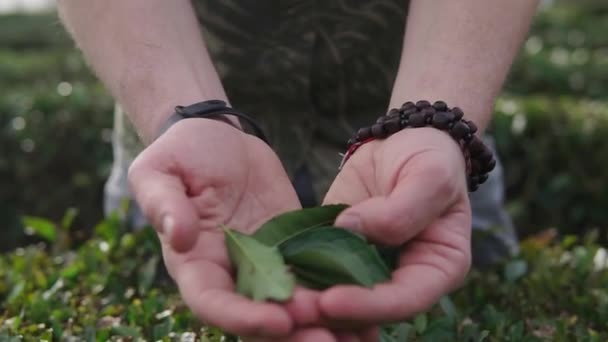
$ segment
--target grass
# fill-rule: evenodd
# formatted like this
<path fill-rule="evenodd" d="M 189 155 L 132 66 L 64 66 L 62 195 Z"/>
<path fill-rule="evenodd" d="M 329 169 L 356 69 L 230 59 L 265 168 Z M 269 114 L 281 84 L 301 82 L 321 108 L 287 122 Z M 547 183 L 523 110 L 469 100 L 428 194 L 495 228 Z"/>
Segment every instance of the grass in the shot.
<path fill-rule="evenodd" d="M 163 267 L 157 238 L 151 229 L 130 233 L 116 217 L 100 223 L 91 238 L 78 246 L 73 246 L 69 238 L 74 212 L 69 212 L 59 223 L 40 219 L 29 218 L 26 223 L 28 233 L 41 237 L 41 242 L 0 255 L 0 340 L 15 341 L 46 340 L 50 341 L 65 340 L 73 337 L 90 341 L 122 340 L 131 341 L 185 341 L 195 337 L 201 341 L 223 342 L 221 330 L 204 326 L 194 318 L 182 301 Z M 522 253 L 516 258 L 491 269 L 472 271 L 463 288 L 442 299 L 429 313 L 418 315 L 409 322 L 408 341 L 604 341 L 608 339 L 608 278 L 606 250 L 597 245 L 598 235 L 592 233 L 581 239 L 571 236 L 556 238 L 552 231 L 546 231 L 522 242 Z"/>

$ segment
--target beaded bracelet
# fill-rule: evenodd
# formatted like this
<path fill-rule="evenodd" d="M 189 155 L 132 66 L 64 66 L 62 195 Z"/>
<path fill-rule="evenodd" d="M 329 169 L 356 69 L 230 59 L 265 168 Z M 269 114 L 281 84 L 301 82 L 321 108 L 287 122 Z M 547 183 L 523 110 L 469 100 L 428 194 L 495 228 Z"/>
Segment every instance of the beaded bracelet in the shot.
<path fill-rule="evenodd" d="M 463 119 L 464 113 L 459 107 L 449 108 L 445 102 L 437 101 L 432 104 L 428 101 L 423 100 L 415 103 L 409 101 L 405 103 L 398 109 L 391 109 L 387 114 L 380 117 L 372 126 L 359 129 L 348 142 L 348 148 L 339 167 L 341 169 L 347 161 L 360 146 L 372 140 L 383 139 L 405 128 L 432 127 L 445 131 L 455 140 L 462 149 L 465 159 L 468 185 L 469 191 L 473 192 L 488 179 L 488 173 L 495 167 L 496 162 L 491 151 L 475 134 L 477 127 L 473 122 Z"/>

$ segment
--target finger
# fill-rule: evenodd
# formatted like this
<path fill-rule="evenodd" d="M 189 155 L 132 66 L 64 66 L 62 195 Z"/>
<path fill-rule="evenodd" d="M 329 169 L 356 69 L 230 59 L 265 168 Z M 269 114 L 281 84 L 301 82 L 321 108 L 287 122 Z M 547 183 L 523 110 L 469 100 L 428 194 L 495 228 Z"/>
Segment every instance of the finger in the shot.
<path fill-rule="evenodd" d="M 454 221 L 446 221 L 433 227 L 421 237 L 409 244 L 400 259 L 400 268 L 393 272 L 391 283 L 378 284 L 371 289 L 353 286 L 337 286 L 328 290 L 320 296 L 319 302 L 322 313 L 329 318 L 341 320 L 351 320 L 364 323 L 401 321 L 428 309 L 444 295 L 461 284 L 469 270 L 471 261 L 468 229 L 464 225 L 459 229 L 448 226 L 452 224 L 459 225 Z"/>
<path fill-rule="evenodd" d="M 288 335 L 293 325 L 288 313 L 281 305 L 272 303 L 255 302 L 233 292 L 233 281 L 224 268 L 205 260 L 197 260 L 182 263 L 176 275 L 176 280 L 183 298 L 195 315 L 208 324 L 220 327 L 234 334 L 245 336 L 263 336 L 280 337 Z"/>
<path fill-rule="evenodd" d="M 198 217 L 196 208 L 187 196 L 187 191 L 180 178 L 177 176 L 159 171 L 143 162 L 135 161 L 129 171 L 129 182 L 137 202 L 148 220 L 155 228 L 168 241 L 172 248 L 179 252 L 184 252 L 190 249 L 195 245 L 198 235 Z"/>
<path fill-rule="evenodd" d="M 401 245 L 416 235 L 437 218 L 456 201 L 461 186 L 458 172 L 454 172 L 443 166 L 429 165 L 430 166 L 418 165 L 417 170 L 411 170 L 398 177 L 388 196 L 377 196 L 370 198 L 347 209 L 336 219 L 335 225 L 357 231 L 368 237 L 371 241 L 387 245 Z"/>
<path fill-rule="evenodd" d="M 247 342 L 313 342 L 336 342 L 338 341 L 334 335 L 328 330 L 323 328 L 316 327 L 314 328 L 307 328 L 299 329 L 289 336 L 285 338 L 281 339 L 270 339 L 262 337 L 244 337 L 242 341 Z"/>
<path fill-rule="evenodd" d="M 329 290 L 327 294 L 321 297 L 320 304 L 322 312 L 330 318 L 363 322 L 392 322 L 406 319 L 417 313 L 425 311 L 438 300 L 443 293 L 447 291 L 447 286 L 443 284 L 446 280 L 432 269 L 425 266 L 409 268 L 401 272 L 402 276 L 409 276 L 417 278 L 419 283 L 413 284 L 406 282 L 389 283 L 377 285 L 373 290 L 354 286 L 340 286 Z"/>
<path fill-rule="evenodd" d="M 297 287 L 290 301 L 286 303 L 285 307 L 296 325 L 302 326 L 319 325 L 321 318 L 319 307 L 319 302 L 320 292 L 313 290 L 300 287 Z"/>

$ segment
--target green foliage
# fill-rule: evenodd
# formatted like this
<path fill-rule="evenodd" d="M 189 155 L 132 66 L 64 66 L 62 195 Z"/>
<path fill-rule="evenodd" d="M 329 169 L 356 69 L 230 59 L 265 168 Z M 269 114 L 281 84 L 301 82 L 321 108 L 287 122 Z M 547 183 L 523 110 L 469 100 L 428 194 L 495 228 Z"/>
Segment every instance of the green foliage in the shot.
<path fill-rule="evenodd" d="M 35 217 L 24 217 L 23 224 L 25 228 L 27 233 L 31 235 L 36 235 L 41 237 L 45 239 L 50 242 L 54 242 L 56 239 L 56 228 L 54 223 L 50 221 L 43 218 Z"/>
<path fill-rule="evenodd" d="M 280 250 L 287 264 L 291 266 L 295 274 L 307 284 L 314 285 L 311 287 L 324 289 L 337 284 L 355 284 L 370 287 L 377 283 L 390 280 L 390 272 L 388 268 L 380 257 L 374 246 L 370 245 L 365 239 L 347 230 L 328 226 L 305 231 L 281 244 Z"/>
<path fill-rule="evenodd" d="M 224 228 L 224 234 L 227 248 L 231 261 L 237 270 L 237 279 L 236 284 L 238 292 L 257 301 L 263 301 L 269 299 L 280 301 L 285 301 L 291 298 L 295 285 L 295 277 L 288 270 L 281 255 L 276 247 L 265 245 L 252 237 L 230 229 Z"/>
<path fill-rule="evenodd" d="M 13 15 L 4 15 L 0 21 L 0 46 L 7 48 L 18 50 L 58 47 L 69 47 L 71 44 L 56 15 L 52 14 L 31 15 L 25 14 L 15 14 Z"/>
<path fill-rule="evenodd" d="M 523 236 L 546 227 L 557 227 L 562 233 L 573 233 L 596 227 L 604 228 L 608 219 L 608 193 L 604 191 L 608 186 L 603 170 L 608 167 L 608 116 L 608 55 L 605 48 L 608 44 L 608 7 L 605 2 L 590 0 L 582 2 L 562 1 L 541 10 L 535 19 L 529 36 L 511 71 L 506 87 L 507 92 L 498 103 L 493 128 L 501 158 L 505 164 L 509 205 L 517 226 Z"/>
<path fill-rule="evenodd" d="M 71 336 L 101 341 L 122 336 L 138 336 L 146 340 L 176 341 L 191 336 L 214 342 L 219 342 L 222 335 L 220 330 L 202 326 L 193 316 L 181 300 L 175 286 L 168 277 L 162 265 L 158 241 L 152 229 L 129 233 L 115 219 L 101 224 L 115 227 L 105 230 L 102 236 L 97 234 L 76 248 L 57 249 L 43 244 L 31 245 L 0 256 L 0 339 L 4 340 L 21 335 L 28 340 L 64 340 Z M 402 334 L 395 341 L 600 341 L 608 339 L 608 252 L 597 244 L 597 234 L 590 234 L 582 239 L 567 238 L 551 243 L 545 239 L 534 237 L 522 242 L 522 253 L 518 258 L 489 270 L 473 270 L 462 288 L 440 301 L 430 312 L 416 316 L 408 324 L 394 327 L 393 334 Z"/>
<path fill-rule="evenodd" d="M 16 242 L 24 243 L 19 216 L 28 214 L 59 220 L 66 207 L 72 207 L 79 212 L 75 226 L 90 227 L 101 219 L 101 195 L 104 181 L 107 176 L 111 159 L 111 150 L 109 142 L 112 117 L 113 101 L 91 74 L 80 55 L 68 38 L 55 15 L 31 16 L 0 16 L 0 145 L 2 149 L 0 157 L 0 218 L 5 238 L 0 243 L 0 250 L 13 247 Z M 72 236 L 84 236 L 83 232 L 73 231 Z"/>
<path fill-rule="evenodd" d="M 604 227 L 608 219 L 608 213 L 605 209 L 608 204 L 608 181 L 604 171 L 608 164 L 608 102 L 564 97 L 557 98 L 537 95 L 525 97 L 504 97 L 498 102 L 494 125 L 494 135 L 502 160 L 506 166 L 505 175 L 507 188 L 510 199 L 509 208 L 521 232 L 528 233 L 549 227 L 556 227 L 563 233 L 579 233 L 585 228 Z"/>
<path fill-rule="evenodd" d="M 323 226 L 332 225 L 337 217 L 348 206 L 339 204 L 340 205 L 329 205 L 320 207 L 297 210 L 281 214 L 271 219 L 254 232 L 253 237 L 257 240 L 269 246 L 277 246 L 289 239 L 308 230 L 314 229 Z"/>
<path fill-rule="evenodd" d="M 329 205 L 292 211 L 274 217 L 262 225 L 251 237 L 238 234 L 234 237 L 226 235 L 226 242 L 232 263 L 237 265 L 237 288 L 239 292 L 255 299 L 275 298 L 285 300 L 292 296 L 294 277 L 285 277 L 283 272 L 284 266 L 283 259 L 295 276 L 300 286 L 322 290 L 340 284 L 353 284 L 372 288 L 375 284 L 390 281 L 390 271 L 375 246 L 368 243 L 365 238 L 346 229 L 329 226 L 348 205 Z M 399 324 L 384 325 L 381 330 L 381 342 L 399 341 L 403 335 L 403 326 Z M 277 293 L 275 287 L 283 285 L 288 286 L 290 291 L 286 298 L 277 298 L 269 292 Z M 243 242 L 251 241 L 249 248 L 237 248 L 234 238 L 242 236 Z M 265 244 L 264 257 L 254 255 L 255 249 L 261 248 L 252 242 Z M 282 277 L 271 278 L 271 270 L 278 271 Z M 260 266 L 254 268 L 256 261 Z"/>

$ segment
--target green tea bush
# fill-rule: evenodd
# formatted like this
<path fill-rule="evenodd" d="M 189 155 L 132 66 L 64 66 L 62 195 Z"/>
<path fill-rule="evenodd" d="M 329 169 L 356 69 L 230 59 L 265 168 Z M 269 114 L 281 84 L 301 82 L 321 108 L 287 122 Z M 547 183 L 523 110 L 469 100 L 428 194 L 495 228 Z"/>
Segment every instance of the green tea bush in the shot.
<path fill-rule="evenodd" d="M 0 220 L 5 238 L 0 241 L 0 249 L 5 249 L 23 242 L 19 217 L 26 214 L 36 214 L 58 219 L 69 206 L 80 209 L 79 222 L 84 226 L 92 226 L 101 219 L 101 202 L 103 182 L 107 174 L 111 160 L 111 149 L 108 143 L 111 135 L 113 101 L 90 73 L 80 55 L 68 40 L 53 15 L 43 16 L 5 16 L 0 18 L 0 34 L 0 190 Z M 14 30 L 7 29 L 14 26 Z"/>
<path fill-rule="evenodd" d="M 202 326 L 184 305 L 162 266 L 158 241 L 152 229 L 129 233 L 115 217 L 96 226 L 92 238 L 76 247 L 71 242 L 69 219 L 58 223 L 41 220 L 32 220 L 32 230 L 45 233 L 47 241 L 0 255 L 0 341 L 36 340 L 61 341 L 71 339 L 93 341 L 124 339 L 138 341 L 190 341 L 195 337 L 202 341 L 216 342 L 230 340 L 217 329 Z M 604 341 L 608 339 L 608 252 L 596 243 L 597 235 L 590 234 L 583 238 L 567 236 L 560 241 L 550 241 L 539 236 L 523 241 L 521 256 L 489 270 L 472 272 L 463 287 L 443 299 L 428 313 L 413 317 L 404 325 L 402 341 Z M 49 228 L 56 230 L 48 235 Z"/>

